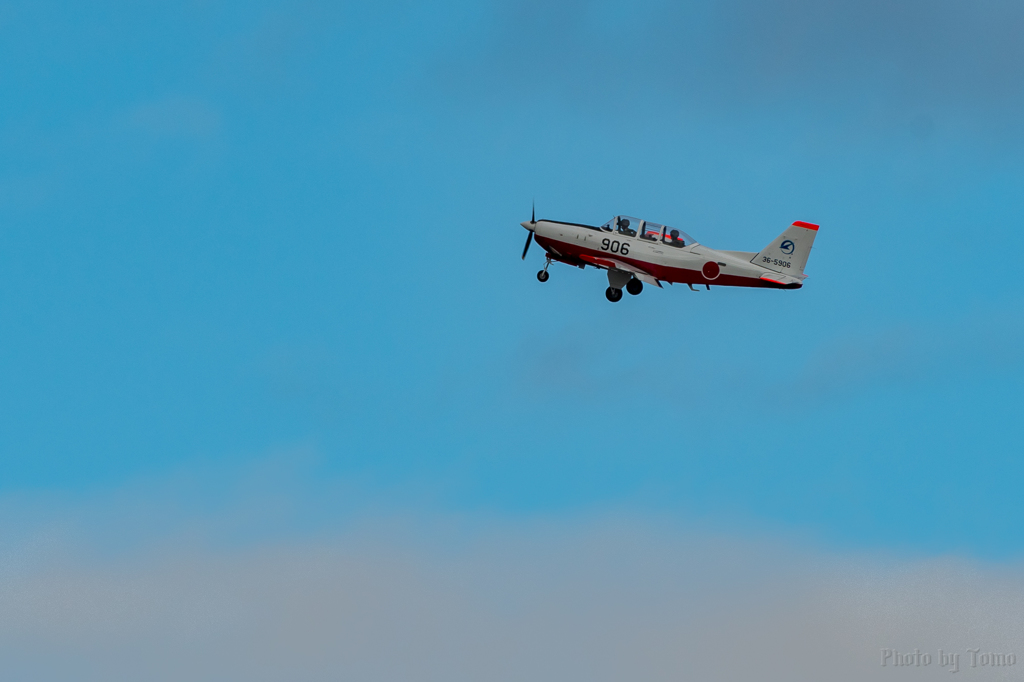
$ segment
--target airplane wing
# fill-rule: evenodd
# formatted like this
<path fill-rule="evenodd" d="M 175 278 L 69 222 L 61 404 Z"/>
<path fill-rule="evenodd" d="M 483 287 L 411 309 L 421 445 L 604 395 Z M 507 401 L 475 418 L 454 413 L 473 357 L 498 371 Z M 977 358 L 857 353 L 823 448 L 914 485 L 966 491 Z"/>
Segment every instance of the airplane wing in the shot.
<path fill-rule="evenodd" d="M 586 262 L 597 267 L 608 269 L 616 269 L 631 273 L 638 279 L 645 283 L 662 288 L 661 282 L 656 278 L 640 268 L 617 259 L 597 257 L 586 254 L 583 254 L 579 257 Z"/>
<path fill-rule="evenodd" d="M 596 267 L 608 269 L 617 267 L 615 261 L 585 254 L 581 254 L 578 258 Z"/>

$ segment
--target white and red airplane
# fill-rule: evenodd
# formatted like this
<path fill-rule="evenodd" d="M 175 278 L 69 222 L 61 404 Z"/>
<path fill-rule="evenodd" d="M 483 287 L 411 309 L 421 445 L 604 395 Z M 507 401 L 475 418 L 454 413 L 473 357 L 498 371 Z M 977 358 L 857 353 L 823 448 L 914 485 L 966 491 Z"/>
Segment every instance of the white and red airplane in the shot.
<path fill-rule="evenodd" d="M 546 264 L 536 277 L 542 282 L 549 280 L 548 267 L 554 260 L 584 269 L 588 265 L 607 270 L 609 284 L 605 297 L 614 303 L 622 299 L 622 288 L 634 295 L 641 293 L 644 282 L 661 288 L 663 282 L 687 284 L 692 291 L 694 284 L 747 287 L 799 289 L 806 276 L 803 272 L 819 225 L 796 221 L 760 252 L 724 251 L 705 247 L 685 233 L 667 226 L 627 216 L 617 216 L 600 227 L 552 220 L 535 220 L 535 212 L 529 221 L 520 224 L 530 232 L 522 255 L 524 260 L 534 237 L 546 252 Z"/>

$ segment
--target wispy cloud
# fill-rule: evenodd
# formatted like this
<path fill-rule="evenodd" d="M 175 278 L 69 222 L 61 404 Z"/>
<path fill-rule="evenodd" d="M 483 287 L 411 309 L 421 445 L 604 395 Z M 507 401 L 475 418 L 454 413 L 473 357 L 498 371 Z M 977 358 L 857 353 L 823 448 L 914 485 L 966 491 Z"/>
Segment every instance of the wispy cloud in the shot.
<path fill-rule="evenodd" d="M 816 400 L 843 399 L 866 391 L 916 388 L 1004 376 L 1018 372 L 1024 364 L 1024 319 L 1015 313 L 1014 302 L 999 308 L 952 315 L 942 320 L 934 317 L 909 319 L 902 323 L 843 330 L 806 348 L 792 359 L 792 370 L 778 390 Z M 531 386 L 543 381 L 559 392 L 583 400 L 608 387 L 643 387 L 644 395 L 674 404 L 692 404 L 695 387 L 700 387 L 700 403 L 755 406 L 765 404 L 758 392 L 749 392 L 753 379 L 779 347 L 766 345 L 737 347 L 734 354 L 713 356 L 702 340 L 687 337 L 668 324 L 649 324 L 651 339 L 678 339 L 675 361 L 651 363 L 648 355 L 621 352 L 634 346 L 635 319 L 619 328 L 604 330 L 597 336 L 587 324 L 568 325 L 538 333 L 521 347 L 514 366 L 528 368 L 523 374 Z"/>
<path fill-rule="evenodd" d="M 981 312 L 943 321 L 930 320 L 867 332 L 857 332 L 825 343 L 810 357 L 798 379 L 795 388 L 819 397 L 834 397 L 867 388 L 907 387 L 916 385 L 961 382 L 966 379 L 1002 375 L 1017 371 L 1024 360 L 1024 321 L 1013 312 Z"/>
<path fill-rule="evenodd" d="M 220 130 L 222 119 L 220 112 L 206 101 L 197 98 L 180 96 L 169 96 L 161 99 L 139 104 L 129 112 L 128 119 L 134 127 L 158 136 L 181 137 L 204 137 L 214 134 Z"/>

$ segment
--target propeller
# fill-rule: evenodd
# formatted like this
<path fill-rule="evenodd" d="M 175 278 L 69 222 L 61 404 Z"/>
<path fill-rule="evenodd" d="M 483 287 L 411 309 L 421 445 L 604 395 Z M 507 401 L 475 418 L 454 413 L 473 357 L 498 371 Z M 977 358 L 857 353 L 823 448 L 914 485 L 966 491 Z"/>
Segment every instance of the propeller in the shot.
<path fill-rule="evenodd" d="M 528 237 L 523 251 L 522 258 L 524 261 L 526 256 L 532 242 L 534 233 L 531 229 L 528 233 Z M 535 217 L 535 201 L 531 208 L 531 225 L 535 225 L 536 222 Z"/>

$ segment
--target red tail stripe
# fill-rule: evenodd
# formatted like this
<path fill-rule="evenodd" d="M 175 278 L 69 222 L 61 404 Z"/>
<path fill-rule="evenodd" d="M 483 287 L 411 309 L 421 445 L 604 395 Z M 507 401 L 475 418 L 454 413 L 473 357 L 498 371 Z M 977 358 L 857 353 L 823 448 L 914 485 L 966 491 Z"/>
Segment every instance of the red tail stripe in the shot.
<path fill-rule="evenodd" d="M 797 221 L 792 224 L 796 226 L 816 231 L 819 229 L 819 225 L 809 223 L 801 221 Z"/>

